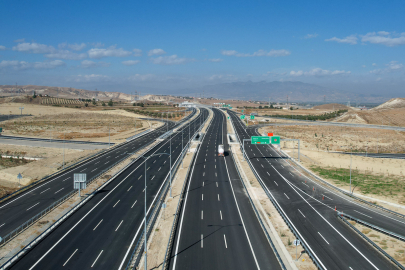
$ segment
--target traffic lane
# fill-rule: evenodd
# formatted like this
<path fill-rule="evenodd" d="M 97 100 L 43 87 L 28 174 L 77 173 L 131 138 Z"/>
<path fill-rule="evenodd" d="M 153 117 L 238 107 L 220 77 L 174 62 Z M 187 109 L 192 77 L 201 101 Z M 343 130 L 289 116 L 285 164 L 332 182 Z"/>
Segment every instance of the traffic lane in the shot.
<path fill-rule="evenodd" d="M 338 211 L 342 211 L 354 217 L 400 235 L 405 235 L 405 219 L 382 210 L 370 208 L 366 205 L 359 202 L 352 198 L 347 197 L 325 187 L 321 185 L 317 182 L 299 173 L 287 160 L 283 158 L 278 162 L 272 164 L 290 181 L 302 190 L 304 190 L 315 198 L 330 206 L 332 211 L 336 207 Z M 278 154 L 275 150 L 270 147 L 266 147 L 274 151 L 274 155 Z M 265 148 L 264 146 L 257 146 L 259 150 L 260 147 Z"/>
<path fill-rule="evenodd" d="M 226 157 L 229 172 L 233 187 L 235 191 L 235 195 L 238 202 L 239 208 L 242 216 L 244 220 L 244 223 L 254 250 L 256 255 L 257 260 L 260 267 L 264 269 L 281 269 L 280 265 L 275 255 L 273 250 L 269 244 L 268 240 L 261 227 L 258 221 L 253 208 L 249 199 L 246 194 L 246 192 L 237 172 L 231 156 Z"/>
<path fill-rule="evenodd" d="M 197 181 L 196 187 L 190 183 L 190 189 L 198 191 L 192 194 L 188 193 L 189 198 L 194 198 L 195 201 L 200 202 L 205 210 L 205 215 L 202 211 L 200 217 L 195 209 L 186 205 L 184 212 L 194 210 L 197 214 L 196 219 L 201 218 L 200 222 L 205 223 L 208 228 L 203 228 L 202 239 L 200 239 L 201 246 L 208 246 L 209 253 L 198 259 L 194 260 L 194 253 L 188 256 L 179 254 L 177 260 L 178 261 L 177 268 L 182 269 L 192 266 L 192 261 L 202 261 L 202 269 L 209 269 L 216 268 L 221 269 L 225 268 L 230 269 L 251 269 L 255 263 L 252 255 L 250 263 L 247 257 L 241 260 L 233 255 L 238 254 L 244 254 L 249 251 L 248 245 L 250 244 L 241 236 L 244 232 L 233 198 L 229 184 L 229 180 L 223 158 L 221 157 L 216 157 L 216 150 L 214 153 L 214 167 L 207 168 L 204 163 L 198 165 L 194 169 L 195 175 L 201 176 L 190 181 Z M 204 155 L 204 148 L 209 149 L 208 145 L 203 144 L 200 149 L 205 162 L 207 153 Z M 182 233 L 180 241 L 187 241 L 187 239 L 198 239 L 194 234 L 194 238 L 186 237 Z M 213 139 L 222 143 L 223 137 L 216 135 Z M 208 260 L 200 259 L 208 256 L 213 259 Z M 187 224 L 187 213 L 183 213 Z M 184 256 L 185 264 L 181 263 Z M 214 255 L 222 253 L 221 257 Z M 225 226 L 223 223 L 226 218 L 227 220 Z M 198 257 L 203 253 L 197 252 Z M 187 231 L 197 233 L 192 230 L 184 230 Z M 214 129 L 219 128 L 215 124 Z M 210 237 L 204 237 L 207 233 Z M 210 223 L 219 224 L 214 226 Z M 215 181 L 215 185 L 211 184 Z M 211 227 L 219 227 L 217 229 Z M 216 214 L 211 212 L 217 212 Z"/>
<path fill-rule="evenodd" d="M 286 195 L 286 192 L 279 192 L 277 198 L 278 196 L 278 200 L 282 201 L 289 200 Z M 263 169 L 263 170 L 266 169 L 261 166 L 255 166 L 256 169 L 257 167 L 259 171 Z M 267 170 L 266 172 L 259 172 L 259 174 L 264 175 L 262 174 L 267 174 Z M 260 160 L 258 161 L 254 158 L 252 163 L 256 161 L 259 162 L 260 162 Z M 273 185 L 278 187 L 276 183 L 273 184 Z M 330 263 L 329 261 L 333 262 L 333 260 L 328 260 L 329 264 Z M 281 180 L 278 182 L 283 183 L 283 181 Z M 360 241 L 360 243 L 364 243 L 364 241 Z M 385 263 L 386 262 L 382 262 L 383 266 Z M 268 186 L 271 183 L 267 183 Z M 317 250 L 321 248 L 319 247 L 318 247 Z M 301 200 L 298 201 L 301 203 Z M 313 237 L 310 239 L 314 239 Z M 318 243 L 313 243 L 316 244 Z M 264 177 L 263 175 L 262 177 Z M 285 205 L 284 207 L 286 207 Z M 298 224 L 300 224 L 299 222 Z M 291 194 L 290 195 L 291 197 Z"/>
<path fill-rule="evenodd" d="M 340 222 L 335 215 L 330 216 L 331 210 L 317 201 L 306 200 L 304 195 L 299 196 L 295 189 L 286 183 L 285 179 L 273 170 L 271 176 L 264 176 L 270 168 L 264 168 L 256 163 L 261 163 L 263 160 L 252 159 L 252 163 L 255 168 L 282 208 L 286 212 L 293 224 L 300 225 L 296 227 L 302 234 L 304 238 L 318 255 L 322 263 L 328 268 L 337 269 L 341 269 L 355 266 L 364 269 L 375 268 L 390 269 L 391 264 L 386 258 L 379 254 L 368 248 L 368 245 L 361 237 L 353 238 L 349 228 L 341 226 L 339 230 L 337 224 Z M 294 219 L 298 215 L 305 216 L 306 220 L 311 219 L 311 223 L 304 223 L 299 219 Z M 301 208 L 295 208 L 297 204 Z M 269 179 L 273 179 L 273 183 Z M 357 255 L 353 257 L 353 253 Z"/>
<path fill-rule="evenodd" d="M 23 223 L 28 219 L 25 211 L 29 211 L 30 215 L 34 216 L 47 208 L 50 204 L 68 194 L 73 189 L 69 182 L 70 181 L 66 175 L 72 174 L 76 172 L 85 172 L 89 170 L 88 180 L 99 172 L 93 169 L 98 164 L 105 165 L 101 167 L 107 167 L 125 158 L 121 156 L 126 154 L 119 152 L 136 144 L 141 145 L 143 141 L 147 141 L 149 139 L 143 136 L 140 140 L 136 139 L 127 144 L 118 147 L 109 152 L 105 153 L 98 157 L 89 161 L 89 163 L 85 163 L 61 175 L 47 181 L 45 183 L 24 192 L 16 198 L 13 198 L 5 202 L 0 207 L 0 215 L 2 218 L 1 230 L 0 232 L 3 236 L 15 229 L 18 225 Z M 43 194 L 53 191 L 57 192 L 49 197 L 43 198 Z M 62 182 L 66 181 L 66 185 L 60 184 L 59 179 L 64 176 Z M 15 215 L 16 212 L 25 214 L 22 216 Z M 17 225 L 13 223 L 17 221 Z M 39 197 L 35 196 L 39 194 Z"/>
<path fill-rule="evenodd" d="M 54 259 L 49 256 L 47 256 L 39 263 L 43 264 L 43 263 L 50 259 L 52 260 Z M 155 195 L 147 193 L 150 195 L 147 195 L 152 197 L 148 198 L 150 202 L 151 200 L 151 198 Z M 122 185 L 122 188 L 125 190 L 127 187 L 128 186 Z M 107 201 L 106 202 L 107 208 L 109 204 L 110 206 L 111 204 L 111 203 Z M 116 200 L 118 198 L 116 197 L 111 199 L 113 200 L 112 201 Z M 117 192 L 114 194 L 120 194 L 123 192 Z M 72 244 L 71 240 L 70 242 L 69 240 L 67 244 Z M 75 216 L 79 217 L 82 215 L 77 215 Z M 51 234 L 52 236 L 57 235 L 55 234 Z M 44 266 L 45 268 L 47 264 L 45 263 Z M 139 205 L 142 205 L 142 203 L 139 203 Z M 101 211 L 103 213 L 107 211 Z M 25 258 L 29 257 L 27 256 L 23 257 Z M 37 250 L 39 249 L 35 248 L 33 248 Z M 84 207 L 80 209 L 80 210 L 84 208 Z M 77 211 L 74 215 L 77 213 L 78 213 Z M 112 185 L 112 184 L 113 183 L 109 184 Z M 87 205 L 88 204 L 84 205 L 87 206 Z M 24 262 L 21 263 L 24 264 Z M 27 264 L 30 265 L 30 263 Z M 90 248 L 89 250 L 91 251 Z M 122 177 L 121 175 L 120 177 Z M 122 183 L 124 183 L 123 181 Z M 150 188 L 152 188 L 151 186 Z M 109 192 L 108 194 L 110 194 Z M 94 213 L 96 213 L 95 211 Z M 65 224 L 64 222 L 63 224 Z M 81 222 L 80 224 L 82 224 Z M 128 181 L 127 182 L 128 184 Z M 152 192 L 153 194 L 153 191 Z M 42 242 L 41 243 L 42 245 Z"/>

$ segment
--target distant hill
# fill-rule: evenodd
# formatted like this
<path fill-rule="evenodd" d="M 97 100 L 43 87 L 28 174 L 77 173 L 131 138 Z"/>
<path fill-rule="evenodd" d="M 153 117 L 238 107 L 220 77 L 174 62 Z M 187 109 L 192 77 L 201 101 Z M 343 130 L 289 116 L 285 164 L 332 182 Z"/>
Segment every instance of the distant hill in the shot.
<path fill-rule="evenodd" d="M 405 98 L 394 98 L 374 108 L 373 109 L 373 110 L 388 109 L 401 108 L 405 108 Z"/>
<path fill-rule="evenodd" d="M 58 87 L 42 86 L 30 85 L 18 86 L 17 89 L 15 85 L 0 85 L 0 96 L 8 96 L 29 95 L 33 95 L 34 91 L 38 95 L 40 94 L 49 96 L 54 97 L 70 99 L 79 99 L 77 98 L 88 99 L 108 100 L 112 99 L 115 100 L 130 101 L 135 98 L 129 94 L 118 92 L 95 91 L 65 87 Z M 145 95 L 138 98 L 141 100 L 147 100 L 157 102 L 167 101 L 169 97 L 163 96 L 149 95 Z"/>
<path fill-rule="evenodd" d="M 203 92 L 205 97 L 213 97 L 223 99 L 259 100 L 268 100 L 271 96 L 271 100 L 277 102 L 286 102 L 288 94 L 288 100 L 294 102 L 322 102 L 325 100 L 329 102 L 346 102 L 350 99 L 351 101 L 360 100 L 363 102 L 378 103 L 384 102 L 388 99 L 381 96 L 364 95 L 358 96 L 352 93 L 329 88 L 313 84 L 305 83 L 297 81 L 288 81 L 282 82 L 278 81 L 268 82 L 264 81 L 258 82 L 246 81 L 248 82 L 241 82 L 223 83 L 212 85 L 207 85 L 200 88 L 188 89 L 173 91 L 172 94 L 198 96 L 199 97 Z"/>

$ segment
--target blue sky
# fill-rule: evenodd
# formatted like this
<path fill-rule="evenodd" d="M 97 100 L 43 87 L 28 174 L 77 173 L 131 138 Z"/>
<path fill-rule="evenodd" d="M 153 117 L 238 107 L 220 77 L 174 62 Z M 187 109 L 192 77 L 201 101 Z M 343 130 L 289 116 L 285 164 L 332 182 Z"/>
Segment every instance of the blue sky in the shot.
<path fill-rule="evenodd" d="M 155 89 L 170 89 L 193 87 L 224 82 L 243 81 L 282 81 L 295 80 L 364 93 L 372 91 L 403 91 L 405 83 L 405 5 L 402 1 L 198 1 L 62 1 L 0 1 L 0 84 L 32 84 L 127 92 L 143 89 L 151 92 Z"/>

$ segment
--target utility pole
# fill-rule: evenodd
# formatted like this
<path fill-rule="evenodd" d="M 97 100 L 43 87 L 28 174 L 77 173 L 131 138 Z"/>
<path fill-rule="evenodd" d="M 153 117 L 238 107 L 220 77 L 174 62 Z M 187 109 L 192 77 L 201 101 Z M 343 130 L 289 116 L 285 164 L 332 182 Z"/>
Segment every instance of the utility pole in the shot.
<path fill-rule="evenodd" d="M 351 148 L 350 163 L 350 188 L 349 193 L 352 193 L 351 185 L 352 183 L 351 175 L 352 165 L 352 148 Z"/>
<path fill-rule="evenodd" d="M 63 169 L 65 169 L 65 132 L 64 134 L 64 138 L 63 147 L 64 145 L 63 152 Z"/>

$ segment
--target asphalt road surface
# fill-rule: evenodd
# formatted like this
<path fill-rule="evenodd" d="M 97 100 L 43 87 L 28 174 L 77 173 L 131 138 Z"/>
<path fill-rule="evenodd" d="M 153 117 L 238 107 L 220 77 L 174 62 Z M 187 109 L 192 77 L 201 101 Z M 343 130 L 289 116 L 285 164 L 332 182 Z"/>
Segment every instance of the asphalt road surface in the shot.
<path fill-rule="evenodd" d="M 22 114 L 24 115 L 0 115 L 0 122 L 9 120 L 22 117 L 29 116 L 31 115 L 26 115 Z"/>
<path fill-rule="evenodd" d="M 169 126 L 165 125 L 145 135 L 126 143 L 119 145 L 104 153 L 62 173 L 58 174 L 43 182 L 1 203 L 0 204 L 0 237 L 4 237 L 22 224 L 47 208 L 52 204 L 69 193 L 73 190 L 73 177 L 74 173 L 86 173 L 88 181 L 105 168 L 120 162 L 128 157 L 128 153 L 134 152 L 145 145 L 152 142 L 168 130 L 178 125 L 172 122 L 168 122 Z"/>
<path fill-rule="evenodd" d="M 279 264 L 268 242 L 251 205 L 237 172 L 232 158 L 229 153 L 226 135 L 227 128 L 224 114 L 214 108 L 214 118 L 199 148 L 188 185 L 177 229 L 170 260 L 170 269 L 281 269 Z M 225 157 L 218 157 L 218 144 L 223 144 L 225 148 Z"/>
<path fill-rule="evenodd" d="M 255 170 L 275 200 L 319 261 L 322 267 L 329 269 L 396 269 L 393 264 L 358 235 L 337 218 L 335 208 L 338 210 L 399 234 L 404 235 L 405 225 L 405 220 L 377 209 L 371 208 L 341 194 L 322 186 L 316 182 L 300 174 L 290 161 L 269 145 L 253 145 L 245 143 L 246 153 Z M 247 129 L 236 114 L 228 110 L 235 127 L 240 142 L 244 139 L 259 135 L 255 129 Z"/>
<path fill-rule="evenodd" d="M 11 267 L 11 269 L 119 269 L 125 269 L 135 244 L 136 244 L 143 228 L 144 216 L 144 197 L 146 191 L 148 214 L 164 183 L 169 181 L 170 169 L 170 157 L 164 153 L 172 153 L 172 166 L 182 151 L 182 131 L 184 148 L 189 139 L 189 124 L 177 132 L 170 138 L 166 139 L 146 154 L 147 158 L 146 168 L 147 186 L 145 192 L 145 160 L 140 158 L 120 174 L 110 183 L 98 192 L 85 204 Z M 191 123 L 190 136 L 200 126 L 200 117 L 207 118 L 209 112 L 203 108 L 203 114 Z"/>

